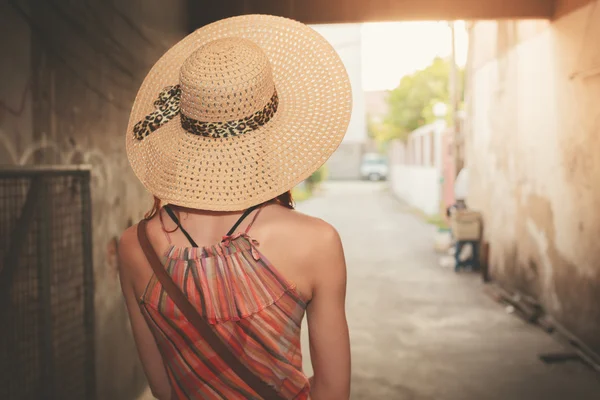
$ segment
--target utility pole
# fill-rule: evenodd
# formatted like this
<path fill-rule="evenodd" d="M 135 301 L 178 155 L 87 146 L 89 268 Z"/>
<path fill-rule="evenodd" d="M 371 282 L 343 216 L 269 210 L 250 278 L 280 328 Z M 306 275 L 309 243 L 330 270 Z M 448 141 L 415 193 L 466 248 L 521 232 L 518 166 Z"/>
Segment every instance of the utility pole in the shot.
<path fill-rule="evenodd" d="M 461 83 L 459 81 L 458 70 L 456 62 L 456 51 L 455 28 L 455 21 L 449 21 L 449 25 L 451 33 L 451 67 L 449 80 L 450 100 L 450 106 L 451 124 L 453 135 L 454 159 L 455 170 L 454 173 L 455 177 L 457 176 L 461 166 L 460 151 L 461 136 L 460 127 L 460 122 L 458 114 L 459 110 L 460 96 L 459 97 Z"/>

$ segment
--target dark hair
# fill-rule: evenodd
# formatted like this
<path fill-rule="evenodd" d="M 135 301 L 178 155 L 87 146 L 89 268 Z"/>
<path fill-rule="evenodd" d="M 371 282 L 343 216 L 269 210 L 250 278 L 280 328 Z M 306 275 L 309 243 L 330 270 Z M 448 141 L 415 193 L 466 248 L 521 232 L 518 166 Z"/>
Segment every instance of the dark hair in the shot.
<path fill-rule="evenodd" d="M 268 203 L 278 204 L 284 207 L 291 209 L 295 209 L 295 204 L 292 195 L 291 191 L 288 191 L 270 200 L 263 203 L 264 204 L 270 204 Z M 162 206 L 161 200 L 154 196 L 154 202 L 152 208 L 145 214 L 144 219 L 150 219 L 157 215 Z"/>

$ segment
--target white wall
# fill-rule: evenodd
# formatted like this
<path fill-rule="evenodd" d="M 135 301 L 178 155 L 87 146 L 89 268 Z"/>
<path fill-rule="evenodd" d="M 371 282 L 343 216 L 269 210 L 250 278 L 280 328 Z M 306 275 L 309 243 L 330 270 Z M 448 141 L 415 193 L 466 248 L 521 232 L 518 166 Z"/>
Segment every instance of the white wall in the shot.
<path fill-rule="evenodd" d="M 346 142 L 357 142 L 364 143 L 367 138 L 365 101 L 362 87 L 361 32 L 360 24 L 334 24 L 332 25 L 312 25 L 311 27 L 325 37 L 331 44 L 337 52 L 342 60 L 348 72 L 352 86 L 353 100 L 353 111 L 348 131 L 344 140 Z"/>
<path fill-rule="evenodd" d="M 410 205 L 429 215 L 438 214 L 440 210 L 442 187 L 442 134 L 446 127 L 445 122 L 440 121 L 422 127 L 412 132 L 405 144 L 399 141 L 394 141 L 390 147 L 390 175 L 389 180 L 392 190 L 396 196 L 405 201 Z M 434 143 L 432 152 L 432 142 Z"/>
<path fill-rule="evenodd" d="M 437 168 L 433 167 L 429 167 L 402 165 L 392 165 L 390 171 L 390 183 L 395 194 L 411 206 L 416 208 L 429 215 L 439 214 L 440 206 L 440 176 Z"/>

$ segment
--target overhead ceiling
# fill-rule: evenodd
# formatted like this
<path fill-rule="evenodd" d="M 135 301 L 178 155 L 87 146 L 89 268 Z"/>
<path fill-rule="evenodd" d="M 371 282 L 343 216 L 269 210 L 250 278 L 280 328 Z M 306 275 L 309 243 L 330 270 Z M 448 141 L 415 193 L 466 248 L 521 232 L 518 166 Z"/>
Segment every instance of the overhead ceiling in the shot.
<path fill-rule="evenodd" d="M 450 20 L 465 19 L 470 20 L 493 19 L 549 19 L 554 17 L 559 11 L 585 3 L 591 0 L 190 0 L 190 21 L 192 29 L 227 16 L 257 13 L 279 15 L 292 18 L 309 24 L 332 23 L 347 23 L 377 21 L 421 20 Z"/>

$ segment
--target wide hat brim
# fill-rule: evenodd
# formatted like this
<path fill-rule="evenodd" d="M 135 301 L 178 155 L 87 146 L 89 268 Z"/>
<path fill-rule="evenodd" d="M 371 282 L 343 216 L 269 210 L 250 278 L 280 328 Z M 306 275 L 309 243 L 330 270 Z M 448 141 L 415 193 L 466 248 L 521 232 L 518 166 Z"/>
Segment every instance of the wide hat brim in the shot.
<path fill-rule="evenodd" d="M 306 25 L 286 18 L 263 15 L 248 15 L 225 19 L 203 27 L 186 37 L 165 53 L 153 67 L 143 82 L 135 100 L 128 125 L 126 143 L 127 155 L 134 172 L 148 191 L 166 203 L 198 209 L 218 211 L 238 211 L 269 200 L 289 190 L 307 178 L 323 164 L 339 146 L 348 127 L 352 105 L 351 87 L 347 73 L 341 60 L 331 45 L 318 33 Z M 217 38 L 240 37 L 256 43 L 266 54 L 272 66 L 275 85 L 279 98 L 279 107 L 273 118 L 263 127 L 239 136 L 223 138 L 210 138 L 189 133 L 182 128 L 180 118 L 176 117 L 142 140 L 135 139 L 133 132 L 133 126 L 155 110 L 154 102 L 163 88 L 178 84 L 180 68 L 189 55 L 206 43 Z"/>

